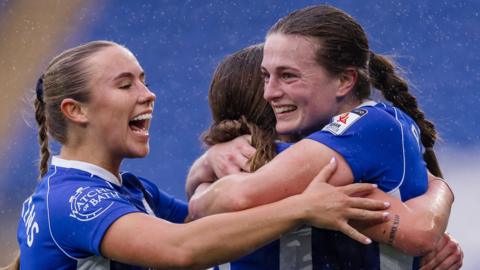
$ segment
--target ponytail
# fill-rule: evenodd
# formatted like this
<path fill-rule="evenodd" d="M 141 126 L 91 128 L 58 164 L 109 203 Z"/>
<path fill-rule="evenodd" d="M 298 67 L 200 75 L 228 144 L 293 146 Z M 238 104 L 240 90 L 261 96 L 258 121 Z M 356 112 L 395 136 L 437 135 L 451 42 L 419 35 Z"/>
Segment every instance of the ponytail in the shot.
<path fill-rule="evenodd" d="M 424 112 L 419 109 L 417 101 L 415 97 L 409 93 L 408 85 L 406 81 L 395 72 L 395 66 L 393 62 L 385 57 L 372 52 L 370 53 L 369 70 L 371 84 L 377 89 L 381 91 L 386 100 L 390 101 L 395 106 L 407 113 L 416 123 L 419 127 L 421 132 L 421 142 L 425 148 L 424 159 L 427 164 L 428 170 L 437 177 L 442 177 L 442 173 L 433 149 L 437 136 L 434 124 L 425 118 Z"/>
<path fill-rule="evenodd" d="M 243 135 L 250 134 L 252 138 L 251 141 L 251 145 L 256 149 L 256 153 L 249 159 L 250 169 L 253 172 L 261 167 L 271 160 L 275 156 L 276 152 L 275 144 L 273 138 L 275 138 L 275 132 L 274 128 L 269 129 L 260 127 L 248 121 L 243 115 L 239 120 L 224 120 L 218 123 L 214 123 L 202 136 L 204 143 L 209 146 L 229 141 Z"/>

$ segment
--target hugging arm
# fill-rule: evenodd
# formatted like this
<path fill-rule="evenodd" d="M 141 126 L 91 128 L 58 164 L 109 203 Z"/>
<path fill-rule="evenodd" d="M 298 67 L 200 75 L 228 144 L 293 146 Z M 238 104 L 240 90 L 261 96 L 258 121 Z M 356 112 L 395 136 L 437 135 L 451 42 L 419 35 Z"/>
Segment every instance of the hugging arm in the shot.
<path fill-rule="evenodd" d="M 185 224 L 175 224 L 141 213 L 132 213 L 122 216 L 111 225 L 105 234 L 101 243 L 101 252 L 103 256 L 120 262 L 162 269 L 199 269 L 229 261 L 242 256 L 268 242 L 277 238 L 286 231 L 302 224 L 307 224 L 321 228 L 338 229 L 345 228 L 346 233 L 351 232 L 350 236 L 366 244 L 368 239 L 349 226 L 346 221 L 354 215 L 366 220 L 381 221 L 383 217 L 381 212 L 361 210 L 357 207 L 369 208 L 373 210 L 385 209 L 383 204 L 369 199 L 363 199 L 360 203 L 347 195 L 356 192 L 370 192 L 375 188 L 370 184 L 360 184 L 347 188 L 343 187 L 337 188 L 325 183 L 336 167 L 331 164 L 324 169 L 312 182 L 303 193 L 273 203 L 234 213 L 219 214 Z M 345 221 L 342 223 L 332 223 L 333 219 Z"/>
<path fill-rule="evenodd" d="M 309 140 L 302 140 L 280 154 L 267 164 L 254 173 L 248 174 L 234 174 L 220 179 L 214 183 L 207 189 L 194 195 L 191 200 L 189 206 L 191 214 L 196 218 L 216 213 L 235 211 L 276 201 L 302 192 L 316 173 L 327 163 L 331 157 L 336 157 L 339 167 L 329 182 L 334 185 L 345 185 L 353 182 L 353 175 L 347 163 L 339 154 L 323 144 Z M 383 200 L 387 200 L 392 204 L 389 210 L 391 214 L 390 221 L 376 225 L 366 232 L 368 236 L 377 241 L 390 244 L 411 255 L 419 255 L 433 249 L 435 242 L 440 238 L 447 223 L 453 196 L 442 181 L 435 181 L 435 184 L 431 184 L 429 190 L 426 194 L 415 199 L 418 203 L 405 203 L 380 191 L 374 193 Z M 361 229 L 367 230 L 367 226 L 359 225 Z M 418 217 L 435 217 L 433 220 Z M 405 225 L 416 223 L 419 227 Z M 393 239 L 390 232 L 395 229 Z"/>

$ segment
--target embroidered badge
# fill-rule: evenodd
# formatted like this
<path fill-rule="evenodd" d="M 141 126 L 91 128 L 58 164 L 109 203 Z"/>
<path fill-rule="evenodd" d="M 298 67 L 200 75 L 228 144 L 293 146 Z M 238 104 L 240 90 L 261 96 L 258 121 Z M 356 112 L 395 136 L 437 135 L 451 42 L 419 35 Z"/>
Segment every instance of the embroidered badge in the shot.
<path fill-rule="evenodd" d="M 364 109 L 354 109 L 353 111 L 341 114 L 334 117 L 332 122 L 324 127 L 321 131 L 327 131 L 335 135 L 340 135 L 344 133 L 349 127 L 359 119 L 368 113 L 368 111 Z"/>
<path fill-rule="evenodd" d="M 112 199 L 120 198 L 118 193 L 113 190 L 105 188 L 80 187 L 76 190 L 75 194 L 71 196 L 69 200 L 71 209 L 70 216 L 78 220 L 83 221 L 88 221 L 94 219 L 102 214 L 111 207 L 113 203 Z"/>

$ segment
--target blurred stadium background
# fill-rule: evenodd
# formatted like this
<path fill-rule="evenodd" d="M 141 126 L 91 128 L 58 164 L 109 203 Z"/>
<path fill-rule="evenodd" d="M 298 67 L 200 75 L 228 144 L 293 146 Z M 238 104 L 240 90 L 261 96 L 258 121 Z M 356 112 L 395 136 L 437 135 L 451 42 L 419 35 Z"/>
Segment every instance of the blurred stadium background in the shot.
<path fill-rule="evenodd" d="M 138 172 L 157 183 L 159 187 L 181 198 L 185 198 L 183 190 L 185 176 L 190 164 L 203 151 L 198 137 L 210 122 L 207 100 L 207 92 L 211 75 L 218 62 L 224 56 L 248 45 L 261 42 L 268 28 L 279 18 L 291 11 L 320 1 L 254 1 L 191 1 L 177 0 L 150 1 L 22 0 L 0 0 L 0 160 L 0 265 L 5 265 L 13 256 L 16 249 L 16 226 L 22 201 L 33 191 L 37 175 L 38 147 L 36 141 L 36 128 L 30 101 L 33 95 L 33 86 L 49 59 L 64 49 L 87 41 L 99 39 L 113 40 L 128 47 L 135 53 L 148 75 L 148 82 L 157 95 L 149 158 L 140 160 L 129 160 L 124 163 L 124 169 Z M 325 1 L 348 12 L 362 24 L 369 35 L 372 49 L 377 52 L 394 55 L 415 87 L 414 91 L 428 116 L 435 121 L 442 139 L 436 147 L 446 177 L 457 195 L 448 230 L 461 244 L 465 252 L 464 269 L 480 269 L 480 240 L 475 228 L 480 222 L 479 214 L 480 170 L 480 93 L 480 2 L 472 0 L 440 1 L 429 0 L 373 1 Z"/>

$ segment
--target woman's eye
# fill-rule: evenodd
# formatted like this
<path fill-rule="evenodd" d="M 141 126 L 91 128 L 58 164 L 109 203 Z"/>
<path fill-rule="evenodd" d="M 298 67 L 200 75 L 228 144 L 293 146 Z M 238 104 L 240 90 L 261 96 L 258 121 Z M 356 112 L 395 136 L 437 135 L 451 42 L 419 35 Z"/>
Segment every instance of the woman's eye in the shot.
<path fill-rule="evenodd" d="M 268 83 L 270 77 L 269 74 L 265 73 L 262 73 L 261 75 L 265 83 Z"/>
<path fill-rule="evenodd" d="M 296 77 L 295 74 L 291 73 L 283 73 L 282 76 L 283 79 L 291 79 Z"/>
<path fill-rule="evenodd" d="M 122 85 L 118 88 L 123 89 L 129 89 L 131 86 L 131 84 L 125 84 L 123 85 Z"/>

